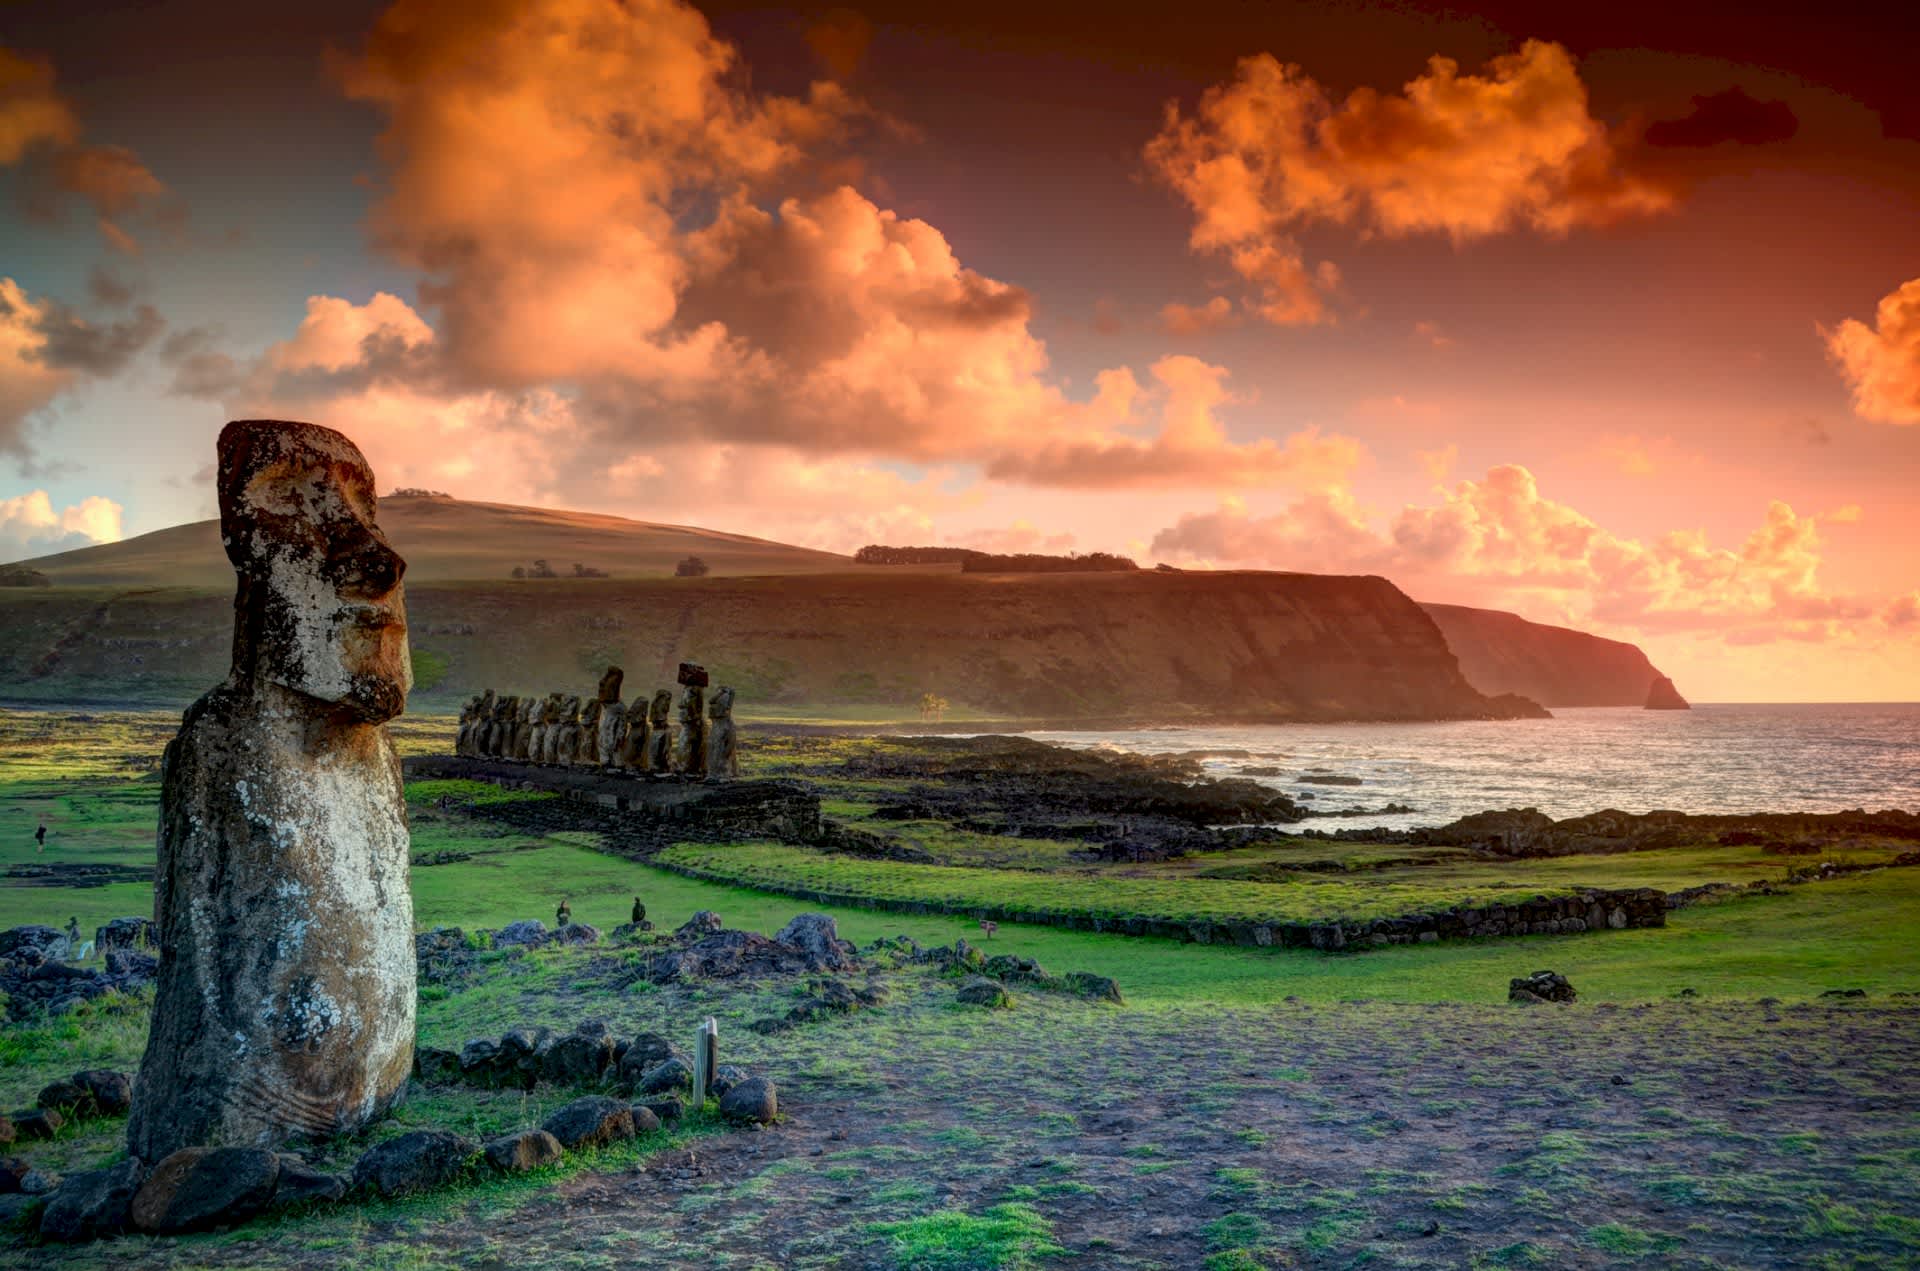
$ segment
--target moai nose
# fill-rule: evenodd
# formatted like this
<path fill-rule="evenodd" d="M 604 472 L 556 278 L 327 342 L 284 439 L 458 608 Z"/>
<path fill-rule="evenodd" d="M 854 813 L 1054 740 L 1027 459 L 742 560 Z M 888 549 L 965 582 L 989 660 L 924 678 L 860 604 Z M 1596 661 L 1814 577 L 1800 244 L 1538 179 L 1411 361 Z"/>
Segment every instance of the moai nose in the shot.
<path fill-rule="evenodd" d="M 330 548 L 329 561 L 344 588 L 369 597 L 383 596 L 399 585 L 405 573 L 405 561 L 377 531 L 364 527 L 335 539 Z"/>

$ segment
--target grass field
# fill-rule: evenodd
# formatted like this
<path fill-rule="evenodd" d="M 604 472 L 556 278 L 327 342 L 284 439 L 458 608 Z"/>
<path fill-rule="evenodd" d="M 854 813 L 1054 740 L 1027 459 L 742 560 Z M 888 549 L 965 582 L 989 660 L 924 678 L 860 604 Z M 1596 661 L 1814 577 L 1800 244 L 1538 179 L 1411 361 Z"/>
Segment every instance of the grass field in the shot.
<path fill-rule="evenodd" d="M 1005 923 L 986 950 L 1115 977 L 1128 1001 L 1120 1007 L 1016 988 L 1012 1011 L 965 1009 L 936 970 L 874 955 L 862 975 L 889 993 L 883 1007 L 765 1037 L 745 1026 L 793 1006 L 804 986 L 788 979 L 652 985 L 646 945 L 482 954 L 471 980 L 422 987 L 419 1040 L 448 1048 L 522 1024 L 569 1028 L 587 1018 L 681 1038 L 709 1014 L 720 1020 L 725 1058 L 776 1079 L 786 1120 L 773 1133 L 728 1133 L 708 1119 L 510 1180 L 482 1178 L 411 1201 L 363 1203 L 255 1222 L 225 1234 L 68 1248 L 0 1244 L 0 1268 L 309 1271 L 325 1268 L 612 1271 L 623 1266 L 983 1271 L 1012 1268 L 1227 1271 L 1293 1267 L 1920 1268 L 1920 1006 L 1891 996 L 1920 993 L 1920 870 L 1888 869 L 1680 910 L 1660 929 L 1390 947 L 1357 955 L 1223 947 Z M 1093 878 L 1053 842 L 965 834 L 935 822 L 897 826 L 969 867 L 874 864 L 767 845 L 670 848 L 719 872 L 832 867 L 836 881 L 878 890 L 930 876 L 979 896 L 1068 904 L 1073 886 L 1182 904 L 1237 905 L 1233 897 L 1433 898 L 1463 889 L 1744 879 L 1790 863 L 1738 848 L 1488 864 L 1438 852 L 1427 865 L 1395 865 L 1382 845 L 1289 842 Z M 855 942 L 904 933 L 926 945 L 986 941 L 971 919 L 810 904 L 751 887 L 699 881 L 600 851 L 592 834 L 528 835 L 463 810 L 467 801 L 545 797 L 438 780 L 408 786 L 415 857 L 466 856 L 412 871 L 416 926 L 498 927 L 570 899 L 575 918 L 611 929 L 639 894 L 663 932 L 710 908 L 732 927 L 772 932 L 800 910 L 824 909 Z M 53 862 L 150 869 L 158 791 L 152 757 L 175 723 L 164 716 L 0 716 L 0 870 Z M 83 1066 L 136 1067 L 151 995 L 103 998 L 64 1018 L 0 1026 L 0 1107 L 29 1103 L 40 1084 Z M 420 1090 L 365 1136 L 325 1148 L 319 1163 L 341 1167 L 369 1142 L 428 1125 L 480 1136 L 535 1123 L 577 1090 Z M 39 887 L 0 877 L 0 925 L 148 912 L 149 884 Z M 121 1153 L 120 1122 L 95 1119 L 25 1149 L 37 1166 L 63 1173 L 102 1165 Z M 1504 1003 L 1508 979 L 1544 967 L 1567 974 L 1581 994 L 1574 1007 L 1526 1010 Z M 863 825 L 882 787 L 847 788 L 827 807 Z M 444 722 L 401 729 L 402 749 L 437 749 Z M 1277 868 L 1289 881 L 1250 884 L 1218 873 Z M 1834 988 L 1866 989 L 1866 1002 L 1819 1001 Z M 1338 873 L 1289 869 L 1315 851 Z M 44 854 L 31 841 L 42 816 L 52 831 Z"/>

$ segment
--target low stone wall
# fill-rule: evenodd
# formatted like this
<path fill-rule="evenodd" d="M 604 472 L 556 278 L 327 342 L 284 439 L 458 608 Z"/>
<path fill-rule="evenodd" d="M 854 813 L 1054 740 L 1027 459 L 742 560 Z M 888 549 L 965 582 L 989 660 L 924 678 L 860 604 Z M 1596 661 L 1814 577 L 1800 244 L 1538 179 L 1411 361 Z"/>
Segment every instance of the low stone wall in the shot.
<path fill-rule="evenodd" d="M 799 782 L 779 780 L 707 782 L 491 760 L 437 756 L 406 759 L 403 770 L 409 779 L 459 779 L 483 781 L 505 789 L 539 791 L 559 796 L 552 801 L 513 801 L 474 807 L 475 813 L 531 831 L 586 830 L 603 834 L 610 850 L 644 857 L 674 841 L 766 837 L 788 842 L 816 842 L 823 836 L 819 797 Z"/>
<path fill-rule="evenodd" d="M 745 884 L 716 872 L 655 860 L 652 865 L 696 880 L 771 892 L 822 904 L 912 914 L 953 914 L 987 921 L 1024 923 L 1114 934 L 1168 938 L 1186 942 L 1251 947 L 1307 947 L 1329 951 L 1352 950 L 1462 938 L 1497 938 L 1665 926 L 1667 908 L 1665 892 L 1650 888 L 1601 890 L 1589 889 L 1562 897 L 1540 897 L 1512 904 L 1465 907 L 1389 918 L 1302 923 L 1155 919 L 1146 917 L 1105 917 L 1070 911 L 1020 909 L 1016 907 L 944 905 L 761 882 Z"/>

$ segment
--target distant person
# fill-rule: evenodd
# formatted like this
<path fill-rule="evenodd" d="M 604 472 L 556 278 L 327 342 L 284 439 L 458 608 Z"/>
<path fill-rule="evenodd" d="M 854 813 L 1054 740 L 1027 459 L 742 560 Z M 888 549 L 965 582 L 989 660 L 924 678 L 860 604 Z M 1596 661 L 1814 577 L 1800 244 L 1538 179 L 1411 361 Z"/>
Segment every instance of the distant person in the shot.
<path fill-rule="evenodd" d="M 565 927 L 571 923 L 572 918 L 569 900 L 564 898 L 556 910 L 556 926 Z"/>
<path fill-rule="evenodd" d="M 636 925 L 643 923 L 646 919 L 646 907 L 638 896 L 634 896 L 631 911 L 631 922 Z"/>
<path fill-rule="evenodd" d="M 47 832 L 47 828 L 44 820 L 39 822 L 35 835 L 35 839 L 37 845 L 36 852 L 43 852 Z"/>

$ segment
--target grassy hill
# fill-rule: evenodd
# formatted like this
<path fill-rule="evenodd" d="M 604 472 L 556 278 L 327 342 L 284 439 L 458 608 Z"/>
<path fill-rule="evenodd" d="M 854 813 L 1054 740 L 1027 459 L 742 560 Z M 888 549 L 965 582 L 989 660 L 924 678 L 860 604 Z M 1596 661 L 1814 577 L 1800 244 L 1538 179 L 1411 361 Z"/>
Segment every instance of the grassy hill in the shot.
<path fill-rule="evenodd" d="M 545 558 L 557 572 L 570 573 L 576 563 L 603 570 L 617 578 L 672 576 L 678 561 L 696 554 L 719 575 L 804 573 L 848 568 L 848 557 L 736 534 L 587 513 L 430 497 L 388 497 L 380 500 L 379 524 L 408 563 L 408 583 L 509 579 L 512 570 Z M 231 589 L 234 575 L 221 546 L 217 519 L 173 527 L 119 542 L 66 552 L 29 562 L 57 585 Z"/>

